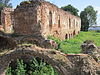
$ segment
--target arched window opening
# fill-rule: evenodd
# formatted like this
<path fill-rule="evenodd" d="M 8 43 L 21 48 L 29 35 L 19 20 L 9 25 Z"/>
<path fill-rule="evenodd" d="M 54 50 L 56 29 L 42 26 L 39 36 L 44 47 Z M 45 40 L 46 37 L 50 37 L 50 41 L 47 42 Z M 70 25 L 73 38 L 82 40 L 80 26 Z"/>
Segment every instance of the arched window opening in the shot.
<path fill-rule="evenodd" d="M 65 37 L 65 39 L 68 39 L 68 34 L 66 34 Z"/>
<path fill-rule="evenodd" d="M 69 28 L 71 28 L 71 19 L 69 19 Z"/>
<path fill-rule="evenodd" d="M 76 27 L 78 27 L 78 22 L 76 22 Z"/>
<path fill-rule="evenodd" d="M 60 28 L 60 15 L 58 18 L 58 28 Z"/>
<path fill-rule="evenodd" d="M 73 32 L 73 37 L 75 34 L 75 29 Z"/>
<path fill-rule="evenodd" d="M 76 27 L 75 24 L 75 18 L 74 21 L 74 29 Z"/>
<path fill-rule="evenodd" d="M 69 38 L 71 38 L 71 35 L 69 33 Z"/>
<path fill-rule="evenodd" d="M 71 39 L 73 36 L 73 34 L 71 34 Z"/>
<path fill-rule="evenodd" d="M 52 27 L 52 12 L 49 12 L 49 26 L 51 30 Z"/>

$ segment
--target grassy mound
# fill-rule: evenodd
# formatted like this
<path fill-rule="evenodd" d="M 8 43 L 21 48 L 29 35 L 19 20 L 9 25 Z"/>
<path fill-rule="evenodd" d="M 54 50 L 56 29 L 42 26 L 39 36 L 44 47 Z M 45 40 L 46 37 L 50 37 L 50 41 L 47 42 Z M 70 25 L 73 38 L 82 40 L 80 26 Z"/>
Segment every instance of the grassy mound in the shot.
<path fill-rule="evenodd" d="M 51 36 L 49 36 L 49 39 L 52 39 L 56 41 L 59 45 L 59 50 L 67 54 L 77 54 L 81 52 L 81 48 L 80 47 L 83 42 L 87 40 L 93 40 L 97 46 L 100 46 L 100 33 L 95 31 L 91 31 L 87 32 L 80 32 L 80 34 L 76 36 L 75 37 L 68 40 L 61 41 L 57 38 L 55 38 Z"/>

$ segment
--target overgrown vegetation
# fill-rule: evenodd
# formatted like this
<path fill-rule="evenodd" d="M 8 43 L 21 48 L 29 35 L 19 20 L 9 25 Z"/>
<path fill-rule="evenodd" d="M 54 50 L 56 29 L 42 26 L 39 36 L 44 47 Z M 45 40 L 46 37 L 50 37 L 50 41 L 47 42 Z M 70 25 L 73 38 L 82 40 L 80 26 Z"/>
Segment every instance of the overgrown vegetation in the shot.
<path fill-rule="evenodd" d="M 52 66 L 46 63 L 42 60 L 34 58 L 34 59 L 27 63 L 24 63 L 23 60 L 19 60 L 18 58 L 17 62 L 17 66 L 15 67 L 14 65 L 14 67 L 10 65 L 7 70 L 6 75 L 58 75 L 58 73 L 54 70 Z"/>
<path fill-rule="evenodd" d="M 49 39 L 53 39 L 54 40 L 58 43 L 59 49 L 61 51 L 67 54 L 69 53 L 73 54 L 77 54 L 81 52 L 81 48 L 80 47 L 82 43 L 86 40 L 93 40 L 97 46 L 100 46 L 100 33 L 97 31 L 90 31 L 88 32 L 80 32 L 80 34 L 76 36 L 75 37 L 68 40 L 61 41 L 57 38 L 55 38 L 51 36 L 49 36 Z"/>

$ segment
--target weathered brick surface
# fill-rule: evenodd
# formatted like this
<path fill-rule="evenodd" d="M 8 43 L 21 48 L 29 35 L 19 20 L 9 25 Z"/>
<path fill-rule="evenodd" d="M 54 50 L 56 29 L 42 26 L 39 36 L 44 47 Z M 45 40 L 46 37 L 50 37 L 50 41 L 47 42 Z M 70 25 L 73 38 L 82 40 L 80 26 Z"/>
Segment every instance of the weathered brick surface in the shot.
<path fill-rule="evenodd" d="M 4 26 L 0 25 L 0 31 L 4 31 L 3 27 Z"/>
<path fill-rule="evenodd" d="M 58 37 L 63 40 L 63 39 L 68 38 L 66 39 L 73 37 L 73 36 L 78 34 L 80 32 L 81 22 L 80 18 L 73 15 L 68 12 L 66 12 L 62 10 L 56 6 L 48 2 L 44 1 L 33 1 L 35 0 L 32 1 L 28 3 L 21 3 L 20 6 L 19 6 L 15 9 L 13 13 L 14 23 L 13 22 L 14 26 L 15 33 L 19 34 L 23 34 L 25 35 L 29 34 L 34 35 L 41 35 L 46 38 L 48 35 L 52 35 L 56 37 Z"/>
<path fill-rule="evenodd" d="M 59 8 L 53 4 L 50 3 L 43 0 L 33 0 L 29 2 L 22 2 L 13 12 L 13 9 L 9 8 L 4 8 L 2 12 L 1 18 L 3 27 L 5 31 L 5 32 L 10 33 L 12 30 L 12 25 L 13 25 L 15 33 L 23 35 L 23 34 L 26 35 L 40 35 L 46 38 L 49 36 L 47 35 L 52 35 L 61 39 L 61 40 L 66 39 L 73 37 L 73 36 L 78 34 L 80 32 L 81 22 L 80 18 L 73 15 L 68 12 L 66 12 Z"/>
<path fill-rule="evenodd" d="M 2 10 L 1 17 L 1 21 L 3 28 L 6 33 L 11 33 L 12 29 L 12 19 L 11 14 L 13 10 L 12 8 L 5 8 Z"/>

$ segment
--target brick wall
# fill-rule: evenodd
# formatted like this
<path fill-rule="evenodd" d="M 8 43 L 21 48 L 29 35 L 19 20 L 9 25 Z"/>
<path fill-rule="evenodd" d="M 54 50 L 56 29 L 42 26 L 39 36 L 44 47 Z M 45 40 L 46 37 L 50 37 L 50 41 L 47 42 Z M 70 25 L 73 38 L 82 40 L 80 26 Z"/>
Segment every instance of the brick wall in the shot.
<path fill-rule="evenodd" d="M 11 14 L 13 11 L 13 9 L 11 8 L 5 8 L 2 10 L 1 17 L 1 21 L 3 28 L 6 33 L 11 33 L 12 29 L 12 19 Z"/>
<path fill-rule="evenodd" d="M 61 40 L 66 39 L 73 37 L 73 36 L 78 34 L 80 32 L 81 22 L 80 18 L 73 15 L 68 12 L 66 12 L 54 5 L 48 2 L 44 1 L 32 1 L 28 3 L 22 3 L 15 9 L 13 14 L 14 18 L 14 27 L 15 33 L 20 34 L 25 34 L 23 35 L 27 34 L 36 35 L 41 35 L 46 38 L 47 37 L 49 36 L 47 35 L 52 35 L 56 37 L 59 37 Z"/>
<path fill-rule="evenodd" d="M 0 31 L 3 31 L 3 27 L 4 26 L 0 25 Z"/>
<path fill-rule="evenodd" d="M 15 33 L 23 35 L 41 35 L 46 38 L 50 35 L 52 35 L 61 39 L 61 40 L 68 39 L 76 35 L 80 32 L 81 22 L 80 18 L 73 15 L 68 12 L 66 12 L 56 6 L 55 5 L 45 1 L 41 0 L 35 0 L 28 2 L 24 2 L 20 3 L 20 4 L 13 12 L 13 9 L 9 8 L 4 8 L 4 10 L 2 12 L 2 24 L 4 28 L 5 32 L 10 33 L 12 30 L 12 26 L 13 24 L 14 31 Z"/>
<path fill-rule="evenodd" d="M 40 15 L 37 15 L 37 22 L 40 21 L 41 21 L 41 27 L 42 35 L 45 37 L 49 36 L 47 35 L 52 35 L 56 37 L 58 37 L 63 40 L 63 39 L 67 39 L 72 37 L 76 35 L 80 32 L 81 22 L 80 18 L 73 15 L 68 12 L 66 12 L 54 5 L 48 2 L 41 2 L 41 4 L 38 8 L 37 13 L 38 14 Z"/>

